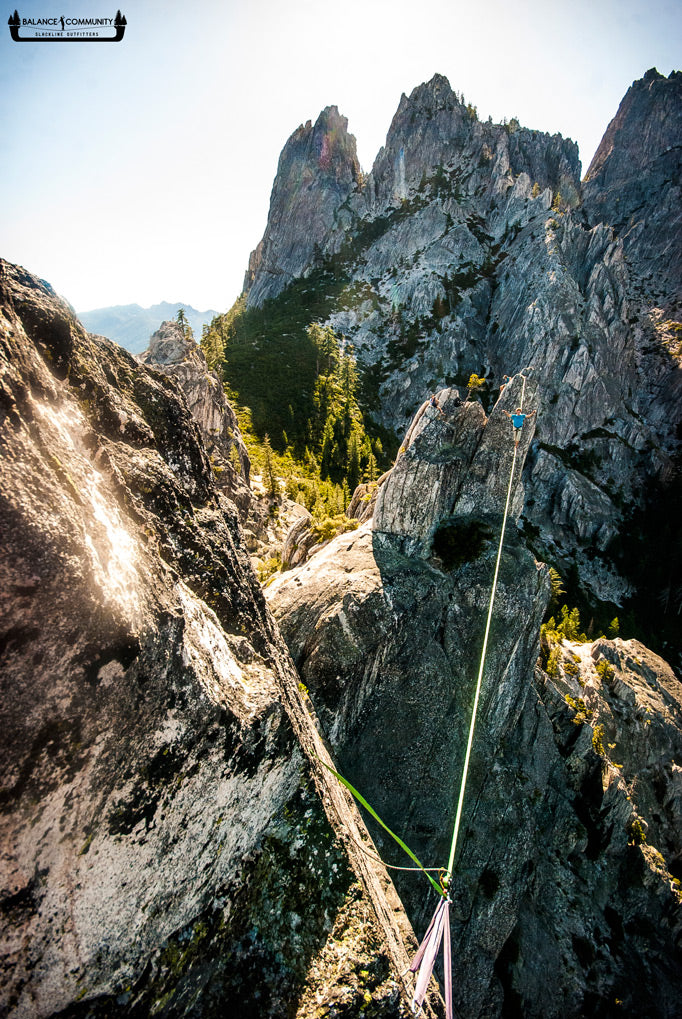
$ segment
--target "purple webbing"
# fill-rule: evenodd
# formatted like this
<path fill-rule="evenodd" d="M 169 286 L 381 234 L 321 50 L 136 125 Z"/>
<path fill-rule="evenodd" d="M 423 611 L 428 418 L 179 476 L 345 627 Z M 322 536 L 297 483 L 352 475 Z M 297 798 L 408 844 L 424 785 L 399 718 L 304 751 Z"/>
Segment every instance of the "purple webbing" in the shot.
<path fill-rule="evenodd" d="M 449 901 L 443 897 L 439 903 L 423 940 L 410 966 L 412 972 L 420 968 L 412 1001 L 412 1009 L 421 1008 L 433 970 L 437 953 L 442 939 L 444 950 L 445 991 L 446 1019 L 453 1019 L 452 997 L 451 948 L 449 921 Z"/>

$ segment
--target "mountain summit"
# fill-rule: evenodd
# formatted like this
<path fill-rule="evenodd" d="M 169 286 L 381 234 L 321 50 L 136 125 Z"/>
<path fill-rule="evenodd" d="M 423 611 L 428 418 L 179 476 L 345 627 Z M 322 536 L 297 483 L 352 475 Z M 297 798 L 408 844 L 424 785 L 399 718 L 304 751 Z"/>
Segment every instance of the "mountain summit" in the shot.
<path fill-rule="evenodd" d="M 552 563 L 592 599 L 618 605 L 633 592 L 627 564 L 618 561 L 617 536 L 636 508 L 677 475 L 677 428 L 682 422 L 680 383 L 682 264 L 682 215 L 678 185 L 682 174 L 682 75 L 675 71 L 667 79 L 652 69 L 628 91 L 581 185 L 577 145 L 568 139 L 525 128 L 514 119 L 502 124 L 484 123 L 441 74 L 403 96 L 368 178 L 355 176 L 350 147 L 334 178 L 344 184 L 331 190 L 318 158 L 307 158 L 308 182 L 289 170 L 299 142 L 311 150 L 313 128 L 300 129 L 287 144 L 281 158 L 262 250 L 278 254 L 254 259 L 247 280 L 249 306 L 254 308 L 280 293 L 285 302 L 288 282 L 309 277 L 308 301 L 314 288 L 325 295 L 326 321 L 353 346 L 363 372 L 368 414 L 399 437 L 421 401 L 437 386 L 464 385 L 472 372 L 486 376 L 489 400 L 503 375 L 533 365 L 539 385 L 538 431 L 526 465 L 525 525 L 539 555 Z M 272 312 L 282 330 L 288 329 L 284 303 Z"/>
<path fill-rule="evenodd" d="M 341 116 L 335 105 L 322 111 L 314 125 L 309 121 L 297 129 L 287 142 L 281 154 L 271 196 L 269 217 L 265 234 L 257 249 L 251 255 L 244 285 L 250 305 L 257 305 L 269 297 L 276 296 L 294 278 L 301 275 L 312 262 L 321 245 L 334 248 L 334 237 L 342 238 L 344 221 L 339 215 L 340 210 L 360 181 L 360 168 L 357 158 L 355 137 L 347 132 L 347 119 Z"/>

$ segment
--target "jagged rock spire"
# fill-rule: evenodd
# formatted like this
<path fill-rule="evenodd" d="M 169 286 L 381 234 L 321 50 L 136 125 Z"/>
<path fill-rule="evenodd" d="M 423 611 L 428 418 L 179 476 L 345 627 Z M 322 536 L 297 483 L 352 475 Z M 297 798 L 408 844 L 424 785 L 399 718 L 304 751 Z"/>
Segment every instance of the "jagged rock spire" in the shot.
<path fill-rule="evenodd" d="M 250 305 L 259 305 L 266 299 L 277 295 L 293 279 L 301 275 L 311 263 L 316 252 L 332 248 L 337 212 L 356 186 L 360 172 L 354 136 L 347 132 L 347 119 L 340 115 L 336 106 L 329 106 L 321 112 L 314 125 L 309 121 L 297 129 L 288 140 L 281 154 L 271 196 L 268 222 L 263 239 L 251 257 L 244 285 Z"/>

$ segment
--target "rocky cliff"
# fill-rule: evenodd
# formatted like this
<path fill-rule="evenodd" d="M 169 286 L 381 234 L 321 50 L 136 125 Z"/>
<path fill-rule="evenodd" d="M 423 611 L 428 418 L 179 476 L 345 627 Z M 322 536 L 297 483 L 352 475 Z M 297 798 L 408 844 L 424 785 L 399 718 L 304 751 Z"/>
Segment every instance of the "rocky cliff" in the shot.
<path fill-rule="evenodd" d="M 173 378 L 142 365 L 113 344 L 88 336 L 51 288 L 22 269 L 0 262 L 0 493 L 2 522 L 0 627 L 1 683 L 1 872 L 0 999 L 3 1013 L 14 1017 L 197 1016 L 407 1016 L 406 947 L 415 943 L 386 873 L 361 846 L 369 843 L 353 806 L 313 755 L 328 759 L 290 659 L 267 610 L 244 549 L 234 508 L 217 486 L 200 433 Z"/>
<path fill-rule="evenodd" d="M 314 125 L 309 121 L 297 129 L 287 142 L 281 154 L 271 197 L 269 217 L 265 235 L 250 259 L 244 285 L 250 304 L 258 304 L 280 293 L 292 279 L 302 274 L 323 249 L 333 250 L 350 218 L 341 211 L 359 179 L 359 168 L 354 137 L 347 132 L 347 121 L 333 105 L 323 110 Z"/>
<path fill-rule="evenodd" d="M 525 465 L 525 517 L 537 551 L 565 575 L 570 569 L 591 601 L 620 603 L 633 591 L 611 549 L 633 508 L 643 504 L 651 485 L 674 474 L 679 453 L 677 431 L 682 421 L 679 296 L 682 285 L 680 233 L 681 75 L 665 78 L 652 70 L 628 92 L 582 185 L 577 148 L 570 140 L 527 129 L 513 120 L 503 125 L 481 122 L 439 74 L 403 98 L 370 174 L 352 183 L 314 257 L 278 265 L 282 277 L 309 274 L 317 263 L 327 274 L 311 276 L 327 295 L 327 320 L 352 343 L 363 368 L 367 411 L 400 436 L 414 412 L 432 388 L 464 384 L 473 371 L 488 376 L 488 404 L 503 373 L 533 365 L 540 388 L 537 433 Z M 280 227 L 283 213 L 276 180 L 267 235 L 270 246 L 281 233 L 296 232 L 316 208 L 315 188 L 298 190 L 300 224 Z M 265 277 L 256 270 L 248 297 L 251 305 L 263 302 Z"/>
<path fill-rule="evenodd" d="M 452 888 L 455 1005 L 465 1017 L 515 1016 L 572 1019 L 584 1016 L 679 1017 L 682 914 L 678 761 L 682 752 L 682 686 L 665 663 L 635 641 L 576 643 L 550 627 L 543 635 L 541 663 L 536 666 L 538 632 L 549 594 L 547 570 L 528 553 L 518 523 L 523 506 L 522 463 L 532 443 L 533 418 L 525 422 L 512 481 L 513 439 L 507 412 L 523 400 L 527 412 L 540 405 L 538 382 L 516 376 L 487 418 L 480 403 L 459 403 L 452 389 L 439 393 L 442 415 L 426 402 L 408 430 L 397 463 L 378 490 L 372 521 L 330 543 L 307 562 L 277 578 L 265 591 L 342 770 L 427 866 L 446 866 L 507 487 L 510 491 L 510 517 L 502 558 Z M 395 881 L 416 928 L 424 930 L 436 902 L 419 874 L 397 871 Z M 385 860 L 400 867 L 409 862 L 378 828 L 374 836 Z"/>
<path fill-rule="evenodd" d="M 158 368 L 178 382 L 192 416 L 199 426 L 219 487 L 225 490 L 237 507 L 243 521 L 247 516 L 251 501 L 249 482 L 251 465 L 235 413 L 225 396 L 222 385 L 215 373 L 209 371 L 203 352 L 177 321 L 165 321 L 151 337 L 148 348 L 139 356 L 141 362 Z"/>
<path fill-rule="evenodd" d="M 644 301 L 661 310 L 663 319 L 679 319 L 682 311 L 682 288 L 679 253 L 682 248 L 682 204 L 680 200 L 682 117 L 682 72 L 674 72 L 667 78 L 652 69 L 629 89 L 607 130 L 587 172 L 583 189 L 585 209 L 591 223 L 608 222 L 622 239 L 627 258 L 636 268 L 636 283 Z"/>

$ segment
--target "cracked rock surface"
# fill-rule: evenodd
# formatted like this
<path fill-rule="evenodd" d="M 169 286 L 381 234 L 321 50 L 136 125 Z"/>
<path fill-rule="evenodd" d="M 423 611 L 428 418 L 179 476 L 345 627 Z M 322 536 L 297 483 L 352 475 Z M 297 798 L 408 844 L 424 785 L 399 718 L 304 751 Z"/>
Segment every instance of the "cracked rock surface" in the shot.
<path fill-rule="evenodd" d="M 544 636 L 539 666 L 537 637 L 549 594 L 546 570 L 531 557 L 515 524 L 522 510 L 523 488 L 519 480 L 512 494 L 451 889 L 455 1005 L 466 1017 L 652 1016 L 671 1019 L 680 1015 L 681 864 L 680 761 L 682 754 L 682 687 L 667 664 L 636 641 L 558 642 L 552 657 Z M 425 403 L 410 426 L 395 466 L 379 489 L 372 521 L 340 537 L 268 586 L 266 593 L 342 771 L 427 866 L 446 866 L 463 765 L 513 446 L 505 405 L 516 406 L 522 379 L 516 376 L 488 418 L 476 403 L 455 407 L 449 390 L 439 394 L 444 417 Z M 396 884 L 417 932 L 424 931 L 436 903 L 421 875 L 396 871 Z M 385 860 L 398 866 L 410 863 L 379 827 L 372 832 Z M 519 445 L 519 473 L 532 436 L 532 418 Z M 537 386 L 528 380 L 528 409 L 535 405 Z"/>
<path fill-rule="evenodd" d="M 89 336 L 47 284 L 3 260 L 0 264 L 0 493 L 3 539 L 0 553 L 1 761 L 0 1009 L 12 1017 L 219 1016 L 407 1016 L 409 995 L 403 979 L 414 938 L 386 872 L 357 846 L 367 837 L 352 802 L 312 755 L 329 760 L 243 546 L 235 509 L 218 488 L 200 433 L 173 379 L 143 366 L 115 345 Z"/>

